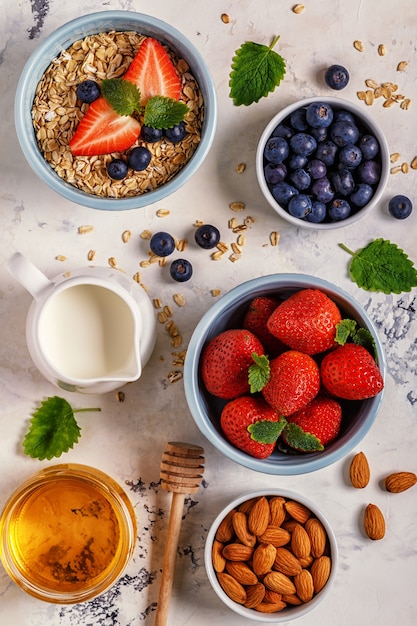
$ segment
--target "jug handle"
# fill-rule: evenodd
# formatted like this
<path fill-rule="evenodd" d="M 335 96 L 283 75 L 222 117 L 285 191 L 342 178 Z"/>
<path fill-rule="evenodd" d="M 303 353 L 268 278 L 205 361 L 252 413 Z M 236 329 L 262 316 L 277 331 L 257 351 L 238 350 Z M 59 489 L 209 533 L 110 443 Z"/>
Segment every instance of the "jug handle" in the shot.
<path fill-rule="evenodd" d="M 52 282 L 33 264 L 24 257 L 20 252 L 16 252 L 7 260 L 7 268 L 10 272 L 35 299 L 39 299 L 43 293 L 45 289 L 52 286 Z"/>

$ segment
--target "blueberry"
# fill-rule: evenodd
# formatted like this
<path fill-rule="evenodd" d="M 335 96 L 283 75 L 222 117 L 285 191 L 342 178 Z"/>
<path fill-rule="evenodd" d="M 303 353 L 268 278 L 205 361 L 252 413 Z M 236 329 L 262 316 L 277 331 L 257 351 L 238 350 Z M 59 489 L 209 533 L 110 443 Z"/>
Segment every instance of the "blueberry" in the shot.
<path fill-rule="evenodd" d="M 187 281 L 192 277 L 193 269 L 191 264 L 188 260 L 184 259 L 177 259 L 171 263 L 170 270 L 170 274 L 173 279 L 178 282 L 185 282 Z"/>
<path fill-rule="evenodd" d="M 288 211 L 291 216 L 298 218 L 305 218 L 311 211 L 312 207 L 312 203 L 311 199 L 308 195 L 302 194 L 297 194 L 290 199 L 288 205 Z"/>
<path fill-rule="evenodd" d="M 141 128 L 141 136 L 144 141 L 148 143 L 153 143 L 162 139 L 163 133 L 164 132 L 160 129 L 154 128 L 149 126 L 143 125 Z"/>
<path fill-rule="evenodd" d="M 319 223 L 323 222 L 326 217 L 327 209 L 326 211 L 326 206 L 324 203 L 317 201 L 312 201 L 311 213 L 310 211 L 305 218 L 306 221 L 314 223 Z"/>
<path fill-rule="evenodd" d="M 292 183 L 294 187 L 300 191 L 308 189 L 311 183 L 311 177 L 304 169 L 300 168 L 291 172 L 289 177 L 290 183 Z"/>
<path fill-rule="evenodd" d="M 374 158 L 379 152 L 379 145 L 378 141 L 374 136 L 369 134 L 365 134 L 358 140 L 358 145 L 361 150 L 364 159 L 368 160 Z"/>
<path fill-rule="evenodd" d="M 287 164 L 289 169 L 293 169 L 304 168 L 307 164 L 308 160 L 306 156 L 299 155 L 291 153 L 287 161 Z"/>
<path fill-rule="evenodd" d="M 100 95 L 100 88 L 98 84 L 93 80 L 88 79 L 77 85 L 76 92 L 78 98 L 81 102 L 89 104 L 98 99 Z"/>
<path fill-rule="evenodd" d="M 323 178 L 327 173 L 327 167 L 325 163 L 320 159 L 314 158 L 307 163 L 306 169 L 309 174 L 311 178 L 316 179 Z"/>
<path fill-rule="evenodd" d="M 336 221 L 340 221 L 345 219 L 351 214 L 351 209 L 350 205 L 346 200 L 342 199 L 334 199 L 329 207 L 328 213 L 331 220 Z"/>
<path fill-rule="evenodd" d="M 373 190 L 371 186 L 365 183 L 359 183 L 356 188 L 354 192 L 351 194 L 350 199 L 353 204 L 360 208 L 364 206 L 369 202 L 373 195 Z"/>
<path fill-rule="evenodd" d="M 307 131 L 308 125 L 306 119 L 306 110 L 303 108 L 299 108 L 293 112 L 290 116 L 290 123 L 293 129 L 299 132 Z"/>
<path fill-rule="evenodd" d="M 324 162 L 327 167 L 332 166 L 335 162 L 338 151 L 336 144 L 333 141 L 329 140 L 322 143 L 319 143 L 316 150 L 315 157 L 319 159 Z"/>
<path fill-rule="evenodd" d="M 273 163 L 267 163 L 264 169 L 264 172 L 266 183 L 274 185 L 284 180 L 287 174 L 287 170 L 286 166 L 282 163 L 275 164 Z"/>
<path fill-rule="evenodd" d="M 330 135 L 333 142 L 339 147 L 343 147 L 350 144 L 355 144 L 359 137 L 359 131 L 356 125 L 351 123 L 347 121 L 338 121 L 333 124 L 331 130 Z"/>
<path fill-rule="evenodd" d="M 292 136 L 290 140 L 290 146 L 292 151 L 296 154 L 303 156 L 307 156 L 314 152 L 317 147 L 317 142 L 309 133 L 300 132 Z"/>
<path fill-rule="evenodd" d="M 340 149 L 339 156 L 339 162 L 341 166 L 348 168 L 355 168 L 361 163 L 362 159 L 362 155 L 361 151 L 359 147 L 355 145 L 348 145 Z"/>
<path fill-rule="evenodd" d="M 138 146 L 131 150 L 128 156 L 128 164 L 133 170 L 137 171 L 141 171 L 145 170 L 148 166 L 151 160 L 152 154 L 147 148 L 142 146 Z"/>
<path fill-rule="evenodd" d="M 377 184 L 379 182 L 381 174 L 381 166 L 379 162 L 371 159 L 370 160 L 364 161 L 359 167 L 358 171 L 361 182 L 371 185 Z"/>
<path fill-rule="evenodd" d="M 341 169 L 334 173 L 331 178 L 334 189 L 337 195 L 347 196 L 354 192 L 355 186 L 355 182 L 351 171 L 345 168 L 341 168 Z"/>
<path fill-rule="evenodd" d="M 340 90 L 346 87 L 349 81 L 349 73 L 347 69 L 343 66 L 338 64 L 334 64 L 327 68 L 325 75 L 325 81 L 327 85 L 331 88 L 335 90 Z"/>
<path fill-rule="evenodd" d="M 266 160 L 270 162 L 275 164 L 282 163 L 287 157 L 289 153 L 289 147 L 287 142 L 284 138 L 277 136 L 273 137 L 270 137 L 267 141 L 264 148 L 264 156 Z"/>
<path fill-rule="evenodd" d="M 287 140 L 294 134 L 294 130 L 292 129 L 288 126 L 284 124 L 279 124 L 274 130 L 272 134 L 273 137 L 281 137 Z"/>
<path fill-rule="evenodd" d="M 330 182 L 327 177 L 323 177 L 323 178 L 315 180 L 312 185 L 311 190 L 316 199 L 320 202 L 326 203 L 331 201 L 334 197 L 334 191 Z"/>
<path fill-rule="evenodd" d="M 394 218 L 399 219 L 405 219 L 412 213 L 413 207 L 411 200 L 407 196 L 401 195 L 396 195 L 390 199 L 388 206 L 389 212 Z"/>
<path fill-rule="evenodd" d="M 317 128 L 328 127 L 332 123 L 333 119 L 333 111 L 332 107 L 328 104 L 323 102 L 315 102 L 307 106 L 306 112 L 306 120 L 309 126 L 313 128 Z"/>
<path fill-rule="evenodd" d="M 120 159 L 114 159 L 108 163 L 107 168 L 108 175 L 114 180 L 123 180 L 126 176 L 128 172 L 128 165 L 124 160 Z"/>
<path fill-rule="evenodd" d="M 164 257 L 168 256 L 174 252 L 175 248 L 175 241 L 173 237 L 168 233 L 162 231 L 156 233 L 151 237 L 150 242 L 150 248 L 152 252 L 156 255 L 160 257 Z"/>
<path fill-rule="evenodd" d="M 185 122 L 181 121 L 180 123 L 170 128 L 164 130 L 164 134 L 167 139 L 173 143 L 177 143 L 181 141 L 185 137 L 186 133 Z"/>
<path fill-rule="evenodd" d="M 218 229 L 214 226 L 209 224 L 204 224 L 199 226 L 195 232 L 195 240 L 197 244 L 201 247 L 205 249 L 210 249 L 215 247 L 219 243 L 220 239 L 220 233 Z"/>
<path fill-rule="evenodd" d="M 296 195 L 299 193 L 297 189 L 288 183 L 283 181 L 276 185 L 272 188 L 271 192 L 275 200 L 280 204 L 286 206 L 292 196 Z"/>

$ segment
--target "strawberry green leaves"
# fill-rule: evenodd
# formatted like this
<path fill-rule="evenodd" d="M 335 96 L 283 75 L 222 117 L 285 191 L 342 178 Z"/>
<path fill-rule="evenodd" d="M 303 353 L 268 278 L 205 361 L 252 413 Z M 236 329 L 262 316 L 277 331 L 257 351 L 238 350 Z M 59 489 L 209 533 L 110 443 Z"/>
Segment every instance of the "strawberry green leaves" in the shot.
<path fill-rule="evenodd" d="M 349 341 L 365 347 L 374 357 L 377 361 L 377 355 L 376 344 L 374 338 L 369 330 L 362 327 L 358 328 L 358 325 L 356 321 L 351 319 L 344 319 L 336 325 L 336 331 L 335 342 L 340 345 L 343 345 Z"/>
<path fill-rule="evenodd" d="M 285 60 L 277 53 L 273 49 L 280 37 L 276 36 L 269 47 L 265 45 L 252 42 L 245 42 L 236 52 L 232 62 L 229 85 L 230 89 L 230 96 L 236 106 L 243 105 L 247 106 L 265 97 L 277 87 L 285 76 L 286 68 Z"/>
<path fill-rule="evenodd" d="M 67 452 L 77 442 L 82 432 L 75 419 L 74 413 L 88 411 L 99 411 L 102 409 L 94 408 L 73 410 L 70 404 L 64 399 L 57 396 L 53 396 L 42 402 L 40 407 L 34 412 L 30 423 L 30 427 L 24 439 L 23 444 L 24 451 L 27 455 L 40 460 L 49 460 L 55 457 L 59 457 L 63 452 Z"/>
<path fill-rule="evenodd" d="M 249 368 L 248 373 L 248 379 L 251 393 L 255 393 L 261 391 L 268 381 L 270 376 L 270 369 L 268 357 L 265 355 L 258 356 L 260 355 L 253 353 L 252 358 L 254 362 Z"/>
<path fill-rule="evenodd" d="M 286 424 L 286 420 L 278 421 L 261 420 L 249 425 L 247 429 L 250 434 L 252 439 L 260 443 L 269 444 L 274 444 L 280 435 Z"/>
<path fill-rule="evenodd" d="M 318 438 L 314 435 L 305 431 L 299 425 L 292 423 L 290 423 L 285 425 L 285 437 L 286 441 L 291 447 L 304 452 L 310 452 L 323 451 L 324 447 Z"/>
<path fill-rule="evenodd" d="M 353 258 L 350 262 L 349 269 L 350 278 L 362 289 L 373 292 L 379 291 L 386 294 L 408 292 L 417 285 L 417 271 L 408 256 L 395 244 L 379 237 L 357 252 L 353 252 L 343 244 L 339 244 L 342 249 L 351 254 Z"/>

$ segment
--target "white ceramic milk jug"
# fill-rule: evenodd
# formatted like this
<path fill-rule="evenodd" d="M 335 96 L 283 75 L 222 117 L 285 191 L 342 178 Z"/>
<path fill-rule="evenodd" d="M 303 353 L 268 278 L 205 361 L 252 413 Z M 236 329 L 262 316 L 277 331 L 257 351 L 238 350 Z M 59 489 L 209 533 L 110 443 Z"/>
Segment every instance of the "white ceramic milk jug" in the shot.
<path fill-rule="evenodd" d="M 34 299 L 29 308 L 26 321 L 26 337 L 28 349 L 35 365 L 48 380 L 62 389 L 84 393 L 104 393 L 138 379 L 154 348 L 156 333 L 155 313 L 150 300 L 143 288 L 118 270 L 104 267 L 86 267 L 63 273 L 50 280 L 18 251 L 8 260 L 8 270 L 30 292 Z"/>

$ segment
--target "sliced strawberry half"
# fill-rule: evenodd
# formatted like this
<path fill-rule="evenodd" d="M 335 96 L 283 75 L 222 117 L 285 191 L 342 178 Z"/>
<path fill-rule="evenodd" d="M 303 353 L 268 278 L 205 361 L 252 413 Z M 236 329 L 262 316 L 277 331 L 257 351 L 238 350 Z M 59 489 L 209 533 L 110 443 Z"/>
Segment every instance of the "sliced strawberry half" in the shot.
<path fill-rule="evenodd" d="M 69 144 L 72 152 L 75 156 L 92 156 L 124 151 L 134 144 L 139 135 L 141 127 L 138 121 L 134 118 L 130 116 L 122 116 L 118 114 L 102 96 L 90 104 L 86 113 L 79 123 L 75 132 Z"/>
<path fill-rule="evenodd" d="M 153 38 L 147 37 L 143 41 L 135 57 L 129 67 L 123 78 L 137 85 L 140 91 L 141 99 L 141 104 L 145 105 L 148 99 L 155 96 L 163 96 L 178 100 L 180 96 L 181 86 L 181 81 L 169 56 L 160 42 Z"/>

